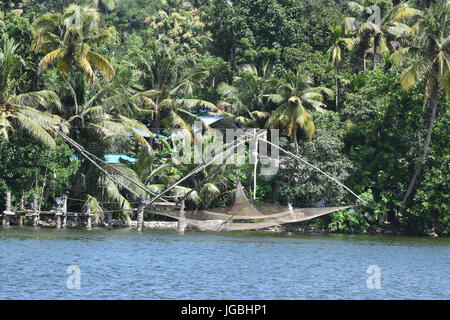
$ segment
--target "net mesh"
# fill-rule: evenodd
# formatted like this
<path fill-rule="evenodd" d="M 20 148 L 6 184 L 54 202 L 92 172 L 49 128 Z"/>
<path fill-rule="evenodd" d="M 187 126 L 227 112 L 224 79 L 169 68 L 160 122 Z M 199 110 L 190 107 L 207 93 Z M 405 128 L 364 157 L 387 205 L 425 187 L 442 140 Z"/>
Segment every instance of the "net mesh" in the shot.
<path fill-rule="evenodd" d="M 222 208 L 203 210 L 187 211 L 181 216 L 179 211 L 170 210 L 166 211 L 156 210 L 153 208 L 147 208 L 146 212 L 170 217 L 178 220 L 183 219 L 185 223 L 192 225 L 201 230 L 214 231 L 232 231 L 255 230 L 285 224 L 299 222 L 308 220 L 334 212 L 347 209 L 354 206 L 342 206 L 318 208 L 293 208 L 288 206 L 266 203 L 258 203 L 252 204 L 247 198 L 240 182 L 238 182 L 233 205 Z"/>

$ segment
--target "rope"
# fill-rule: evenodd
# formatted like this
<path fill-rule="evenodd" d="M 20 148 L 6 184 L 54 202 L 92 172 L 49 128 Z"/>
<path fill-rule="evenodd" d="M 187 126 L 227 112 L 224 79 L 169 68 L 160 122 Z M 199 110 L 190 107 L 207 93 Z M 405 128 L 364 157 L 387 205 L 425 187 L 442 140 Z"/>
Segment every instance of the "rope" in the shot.
<path fill-rule="evenodd" d="M 221 224 L 220 225 L 217 229 L 216 231 L 218 232 L 219 231 L 223 228 L 223 226 L 231 220 L 232 220 L 235 215 L 236 217 L 237 211 L 236 213 L 232 215 Z M 256 131 L 255 133 L 252 137 L 252 135 L 247 133 L 247 134 L 245 135 L 250 136 L 251 139 L 255 139 L 257 141 L 260 135 L 266 134 L 264 133 L 266 132 L 259 133 L 261 134 L 256 134 Z"/>
<path fill-rule="evenodd" d="M 369 204 L 346 186 L 317 167 L 311 164 L 305 160 L 282 148 L 272 143 L 265 139 L 260 139 L 263 141 L 267 143 L 272 146 L 273 146 L 282 151 L 289 156 L 297 160 L 302 162 L 316 170 L 324 175 L 331 180 L 335 182 L 342 187 L 348 191 L 353 195 L 360 200 L 365 204 L 367 205 Z"/>
<path fill-rule="evenodd" d="M 120 182 L 115 179 L 104 169 L 88 156 L 86 153 L 97 159 L 99 161 L 108 166 L 110 165 L 99 158 L 92 154 L 88 152 L 80 145 L 64 134 L 57 129 L 52 129 L 76 149 L 88 160 L 101 171 L 111 180 L 115 183 L 121 186 L 131 193 L 137 197 L 142 196 L 124 184 Z M 127 176 L 120 170 L 112 166 L 111 167 L 117 171 L 125 178 L 136 185 L 142 188 L 142 186 L 137 183 L 132 179 Z M 143 189 L 151 193 L 151 192 L 144 187 Z"/>
<path fill-rule="evenodd" d="M 165 190 L 157 196 L 149 201 L 146 201 L 145 205 L 147 206 L 154 202 L 159 198 L 185 180 L 191 176 L 195 174 L 204 168 L 209 166 L 212 163 L 218 158 L 231 151 L 238 147 L 238 146 L 243 144 L 247 141 L 243 141 L 235 145 L 234 144 L 235 140 L 229 143 L 225 146 L 227 151 L 223 151 L 211 158 L 210 159 L 209 161 L 204 164 L 198 166 L 194 169 L 188 174 L 187 175 L 170 186 Z M 232 144 L 233 144 L 233 148 L 227 148 Z M 246 136 L 239 138 L 237 141 L 244 138 Z"/>

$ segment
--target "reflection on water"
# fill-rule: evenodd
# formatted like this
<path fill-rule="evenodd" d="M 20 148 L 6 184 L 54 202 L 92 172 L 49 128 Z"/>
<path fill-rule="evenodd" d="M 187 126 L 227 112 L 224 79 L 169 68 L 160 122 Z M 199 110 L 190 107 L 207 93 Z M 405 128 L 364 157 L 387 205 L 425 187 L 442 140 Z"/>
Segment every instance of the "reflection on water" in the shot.
<path fill-rule="evenodd" d="M 149 231 L 139 234 L 132 230 L 120 229 L 109 232 L 103 229 L 88 231 L 81 229 L 58 230 L 47 228 L 0 228 L 0 299 L 450 299 L 450 239 L 347 235 L 293 235 L 256 232 L 216 233 L 188 232 L 183 236 L 178 236 L 175 232 Z M 381 274 L 381 289 L 369 290 L 365 284 L 369 275 L 365 272 L 370 265 L 380 266 Z M 80 268 L 81 289 L 67 290 L 67 266 L 75 265 Z"/>

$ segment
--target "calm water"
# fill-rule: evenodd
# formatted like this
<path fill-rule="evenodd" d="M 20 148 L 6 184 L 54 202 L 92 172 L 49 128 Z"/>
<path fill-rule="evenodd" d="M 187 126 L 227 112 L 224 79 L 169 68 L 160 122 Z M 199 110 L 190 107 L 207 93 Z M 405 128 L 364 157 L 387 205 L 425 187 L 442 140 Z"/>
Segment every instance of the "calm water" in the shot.
<path fill-rule="evenodd" d="M 0 229 L 0 299 L 450 299 L 450 239 L 409 238 L 399 237 L 324 235 L 299 235 L 294 236 L 254 233 L 232 233 L 218 234 L 191 232 L 179 237 L 175 232 L 146 231 L 140 235 L 131 230 L 96 231 L 19 228 Z M 369 265 L 377 265 L 381 272 L 381 289 L 369 290 L 365 282 L 369 276 L 365 271 Z M 78 265 L 81 271 L 81 288 L 69 290 L 66 285 L 69 275 L 66 268 L 71 265 Z"/>

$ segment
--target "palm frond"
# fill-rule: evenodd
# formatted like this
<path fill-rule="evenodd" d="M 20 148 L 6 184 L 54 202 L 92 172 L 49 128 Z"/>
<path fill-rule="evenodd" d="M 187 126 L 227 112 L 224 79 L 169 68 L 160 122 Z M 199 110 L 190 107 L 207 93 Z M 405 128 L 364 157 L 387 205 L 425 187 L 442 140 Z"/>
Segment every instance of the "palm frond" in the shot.
<path fill-rule="evenodd" d="M 49 65 L 53 63 L 62 60 L 65 56 L 67 51 L 63 48 L 58 48 L 46 54 L 42 59 L 39 64 L 39 73 L 47 69 Z"/>
<path fill-rule="evenodd" d="M 87 194 L 87 198 L 86 202 L 83 205 L 83 209 L 85 212 L 88 206 L 89 205 L 91 213 L 95 214 L 94 215 L 94 223 L 98 223 L 104 218 L 103 209 L 98 201 L 94 196 L 88 195 Z"/>
<path fill-rule="evenodd" d="M 115 73 L 114 69 L 107 59 L 101 55 L 90 51 L 87 56 L 87 60 L 104 75 L 107 80 L 109 81 L 114 77 Z"/>
<path fill-rule="evenodd" d="M 49 148 L 54 149 L 56 148 L 56 143 L 49 133 L 44 130 L 39 124 L 26 116 L 20 113 L 17 114 L 17 119 L 18 121 L 20 126 L 32 136 L 41 142 L 49 147 Z"/>
<path fill-rule="evenodd" d="M 109 177 L 102 175 L 99 180 L 99 183 L 102 188 L 103 192 L 107 199 L 116 202 L 120 207 L 123 211 L 123 214 L 128 218 L 133 215 L 133 211 L 131 206 L 129 202 L 120 192 L 118 187 Z"/>
<path fill-rule="evenodd" d="M 18 95 L 12 98 L 12 102 L 20 106 L 24 106 L 36 108 L 41 107 L 45 109 L 49 109 L 54 106 L 59 110 L 61 110 L 61 104 L 60 100 L 58 96 L 55 92 L 48 90 L 40 90 L 42 91 L 31 92 Z"/>

